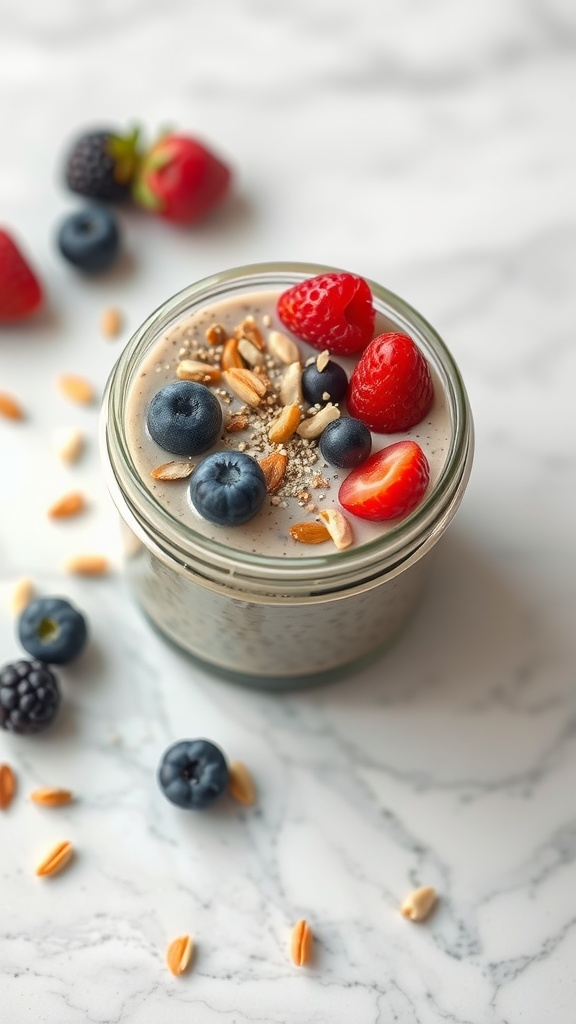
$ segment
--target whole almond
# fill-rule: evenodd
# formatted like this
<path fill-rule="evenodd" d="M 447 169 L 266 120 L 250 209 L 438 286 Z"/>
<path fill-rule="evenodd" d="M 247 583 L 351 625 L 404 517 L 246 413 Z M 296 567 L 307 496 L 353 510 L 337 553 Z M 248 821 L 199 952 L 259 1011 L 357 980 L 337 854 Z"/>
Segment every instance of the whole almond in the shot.
<path fill-rule="evenodd" d="M 33 581 L 28 578 L 23 578 L 15 582 L 13 586 L 10 605 L 12 613 L 16 618 L 22 613 L 34 597 L 35 589 Z"/>
<path fill-rule="evenodd" d="M 70 492 L 59 499 L 50 506 L 47 513 L 50 518 L 69 518 L 82 512 L 86 508 L 86 503 L 82 492 Z"/>
<path fill-rule="evenodd" d="M 0 810 L 6 810 L 10 805 L 14 797 L 16 790 L 16 781 L 14 773 L 11 767 L 4 763 L 0 765 Z"/>
<path fill-rule="evenodd" d="M 269 440 L 273 443 L 283 443 L 291 438 L 296 431 L 301 419 L 301 411 L 298 405 L 287 405 L 279 412 L 270 426 L 268 434 Z"/>
<path fill-rule="evenodd" d="M 71 401 L 80 404 L 89 404 L 93 402 L 94 398 L 94 391 L 92 386 L 89 381 L 80 376 L 68 374 L 64 374 L 59 376 L 57 383 L 59 388 L 63 395 Z"/>
<path fill-rule="evenodd" d="M 104 556 L 96 554 L 79 554 L 67 560 L 64 567 L 68 572 L 78 575 L 91 576 L 101 576 L 106 574 L 109 570 L 109 560 Z"/>
<path fill-rule="evenodd" d="M 312 932 L 308 924 L 305 920 L 299 920 L 293 928 L 291 935 L 291 955 L 293 962 L 296 966 L 303 966 L 309 962 L 312 954 L 312 945 L 313 939 Z"/>
<path fill-rule="evenodd" d="M 55 845 L 39 864 L 36 869 L 36 874 L 41 877 L 46 877 L 54 875 L 63 869 L 69 862 L 73 853 L 73 848 L 70 841 L 61 841 Z"/>
<path fill-rule="evenodd" d="M 173 975 L 178 976 L 184 973 L 190 964 L 193 950 L 193 943 L 190 935 L 184 935 L 173 940 L 169 945 L 166 956 L 166 961 L 169 969 Z"/>
<path fill-rule="evenodd" d="M 229 790 L 233 798 L 245 806 L 249 806 L 254 804 L 256 799 L 256 791 L 252 776 L 244 763 L 240 761 L 234 761 L 229 766 Z"/>
<path fill-rule="evenodd" d="M 299 543 L 312 544 L 319 544 L 331 540 L 330 534 L 326 526 L 322 523 L 311 521 L 304 521 L 304 522 L 293 524 L 289 531 L 292 538 Z"/>
<path fill-rule="evenodd" d="M 300 363 L 295 361 L 290 364 L 285 371 L 280 385 L 279 394 L 280 399 L 283 405 L 303 405 L 303 399 L 301 386 L 302 368 Z"/>
<path fill-rule="evenodd" d="M 176 368 L 176 375 L 179 379 L 193 381 L 208 384 L 216 383 L 220 377 L 220 369 L 202 361 L 189 359 L 181 361 Z"/>
<path fill-rule="evenodd" d="M 249 420 L 247 416 L 243 414 L 236 414 L 231 416 L 226 425 L 226 432 L 230 433 L 237 432 L 244 430 L 249 426 Z"/>
<path fill-rule="evenodd" d="M 287 464 L 287 456 L 279 452 L 275 452 L 260 460 L 259 464 L 264 474 L 268 493 L 275 493 L 280 486 L 285 475 Z"/>
<path fill-rule="evenodd" d="M 0 392 L 0 415 L 8 419 L 15 420 L 20 420 L 24 419 L 24 413 L 22 408 L 18 401 L 9 394 Z"/>
<path fill-rule="evenodd" d="M 123 323 L 122 315 L 119 309 L 115 307 L 109 307 L 103 311 L 100 320 L 100 329 L 103 336 L 110 339 L 117 337 L 121 331 Z"/>
<path fill-rule="evenodd" d="M 264 340 L 260 331 L 256 324 L 254 317 L 248 316 L 239 324 L 234 329 L 234 336 L 239 339 L 245 338 L 251 342 L 257 348 L 264 352 L 265 346 Z"/>
<path fill-rule="evenodd" d="M 262 365 L 264 361 L 264 357 L 261 350 L 260 350 L 248 339 L 243 337 L 238 340 L 238 351 L 245 363 L 252 367 Z"/>
<path fill-rule="evenodd" d="M 164 481 L 174 481 L 184 479 L 190 476 L 195 468 L 193 464 L 187 461 L 173 461 L 160 465 L 151 471 L 151 475 L 154 479 Z"/>
<path fill-rule="evenodd" d="M 39 805 L 47 807 L 54 807 L 64 805 L 70 803 L 73 798 L 72 792 L 68 790 L 48 787 L 42 787 L 30 793 L 30 800 Z"/>
<path fill-rule="evenodd" d="M 413 921 L 423 921 L 429 916 L 438 899 L 436 891 L 433 887 L 422 887 L 415 890 L 408 895 L 402 904 L 401 909 L 401 913 L 406 917 Z"/>
<path fill-rule="evenodd" d="M 353 542 L 354 538 L 352 528 L 349 522 L 343 514 L 336 508 L 325 509 L 319 510 L 319 517 L 326 526 L 337 549 L 342 550 L 349 547 Z"/>
<path fill-rule="evenodd" d="M 281 362 L 287 365 L 300 361 L 300 353 L 297 346 L 294 341 L 282 333 L 277 331 L 271 331 L 268 337 L 268 347 L 271 354 L 273 356 Z"/>
<path fill-rule="evenodd" d="M 253 407 L 258 406 L 266 393 L 266 385 L 253 371 L 243 368 L 232 368 L 222 373 L 222 379 L 225 386 L 243 402 Z"/>
<path fill-rule="evenodd" d="M 206 340 L 211 346 L 223 345 L 227 339 L 227 333 L 225 328 L 220 324 L 215 322 L 206 329 L 205 336 Z"/>
<path fill-rule="evenodd" d="M 226 343 L 222 354 L 221 363 L 222 370 L 229 370 L 233 368 L 244 368 L 244 363 L 239 352 L 239 339 L 235 337 L 231 337 Z"/>
<path fill-rule="evenodd" d="M 64 462 L 71 464 L 77 462 L 83 452 L 85 445 L 85 439 L 84 434 L 79 428 L 72 428 L 62 427 L 55 430 L 53 436 L 54 447 L 59 458 Z"/>
<path fill-rule="evenodd" d="M 340 417 L 340 409 L 331 403 L 329 403 L 323 407 L 314 415 L 308 417 L 300 423 L 297 429 L 297 433 L 304 439 L 315 439 L 319 437 L 327 425 Z"/>

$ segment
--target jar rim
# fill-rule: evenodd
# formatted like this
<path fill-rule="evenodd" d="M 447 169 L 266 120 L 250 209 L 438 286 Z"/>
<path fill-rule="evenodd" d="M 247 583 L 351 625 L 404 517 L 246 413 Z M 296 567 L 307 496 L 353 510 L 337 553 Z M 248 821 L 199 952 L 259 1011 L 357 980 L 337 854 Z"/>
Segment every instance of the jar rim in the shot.
<path fill-rule="evenodd" d="M 103 400 L 101 424 L 103 453 L 112 475 L 111 482 L 143 532 L 165 556 L 213 579 L 235 579 L 291 582 L 353 580 L 375 571 L 380 572 L 409 556 L 431 536 L 442 532 L 459 504 L 470 471 L 473 443 L 472 421 L 465 388 L 455 360 L 436 331 L 411 305 L 378 283 L 366 278 L 377 310 L 389 316 L 417 341 L 442 377 L 452 416 L 453 432 L 445 463 L 433 488 L 413 512 L 378 538 L 348 549 L 302 557 L 263 555 L 237 549 L 204 536 L 170 514 L 142 481 L 129 450 L 125 435 L 125 401 L 144 346 L 153 344 L 160 334 L 190 312 L 195 302 L 205 306 L 210 300 L 250 286 L 286 288 L 318 273 L 343 272 L 330 266 L 296 262 L 266 262 L 237 267 L 206 277 L 171 296 L 148 317 L 126 345 L 110 375 Z"/>

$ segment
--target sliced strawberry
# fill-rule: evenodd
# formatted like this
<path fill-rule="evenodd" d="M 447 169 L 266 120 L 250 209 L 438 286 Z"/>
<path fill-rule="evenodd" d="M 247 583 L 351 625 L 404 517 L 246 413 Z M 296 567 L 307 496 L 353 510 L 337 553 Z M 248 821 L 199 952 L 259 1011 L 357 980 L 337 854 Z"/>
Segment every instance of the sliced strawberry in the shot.
<path fill-rule="evenodd" d="M 278 300 L 278 314 L 285 326 L 295 334 L 319 350 L 328 349 L 331 354 L 347 355 L 363 349 L 369 342 L 373 334 L 375 313 L 369 286 L 361 277 L 348 273 L 326 273 L 303 281 L 283 293 Z"/>
<path fill-rule="evenodd" d="M 142 159 L 133 189 L 134 199 L 141 205 L 162 217 L 175 223 L 186 224 L 195 222 L 207 214 L 223 198 L 229 187 L 231 179 L 230 169 L 212 152 L 196 140 L 183 135 L 170 134 L 161 138 Z"/>
<path fill-rule="evenodd" d="M 361 420 L 372 430 L 379 433 L 392 433 L 407 430 L 422 420 L 431 407 L 434 394 L 429 366 L 419 350 L 410 337 L 400 333 L 386 333 L 378 336 L 371 341 L 354 369 L 350 382 L 348 405 L 351 415 Z"/>
<path fill-rule="evenodd" d="M 423 451 L 415 441 L 404 440 L 391 445 L 374 454 L 347 476 L 341 485 L 338 496 L 339 503 L 349 512 L 361 518 L 378 522 L 408 515 L 421 501 L 429 482 L 429 464 Z"/>
<path fill-rule="evenodd" d="M 42 290 L 39 282 L 12 238 L 4 230 L 0 230 L 0 322 L 8 322 L 22 320 L 33 314 L 41 304 L 43 297 Z"/>

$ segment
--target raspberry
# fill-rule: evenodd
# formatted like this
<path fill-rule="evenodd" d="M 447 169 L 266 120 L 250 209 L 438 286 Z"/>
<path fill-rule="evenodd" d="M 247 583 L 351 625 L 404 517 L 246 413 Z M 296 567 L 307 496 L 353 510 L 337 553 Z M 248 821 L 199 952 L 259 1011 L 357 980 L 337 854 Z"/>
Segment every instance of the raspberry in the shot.
<path fill-rule="evenodd" d="M 60 702 L 60 694 L 57 678 L 45 664 L 39 661 L 21 660 L 4 666 L 0 673 L 0 727 L 18 734 L 31 734 L 41 731 L 51 724 L 57 713 Z"/>
<path fill-rule="evenodd" d="M 422 420 L 431 407 L 434 395 L 432 380 L 428 364 L 412 340 L 406 335 L 398 333 L 387 333 L 378 336 L 369 344 L 355 368 L 351 378 L 348 399 L 349 412 L 376 433 L 392 433 L 407 430 Z"/>
<path fill-rule="evenodd" d="M 278 301 L 278 315 L 287 328 L 314 347 L 321 350 L 328 349 L 332 354 L 347 355 L 363 349 L 373 336 L 375 312 L 372 303 L 372 297 L 368 284 L 361 278 L 351 273 L 342 273 L 325 273 L 301 282 L 282 294 Z"/>

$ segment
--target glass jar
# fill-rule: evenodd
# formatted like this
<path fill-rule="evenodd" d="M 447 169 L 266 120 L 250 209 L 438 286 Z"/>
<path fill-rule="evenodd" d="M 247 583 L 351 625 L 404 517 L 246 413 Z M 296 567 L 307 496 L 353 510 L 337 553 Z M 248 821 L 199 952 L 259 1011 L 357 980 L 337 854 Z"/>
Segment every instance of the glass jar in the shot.
<path fill-rule="evenodd" d="M 446 394 L 452 422 L 451 442 L 441 475 L 414 512 L 379 538 L 356 547 L 296 558 L 258 555 L 209 540 L 166 510 L 142 481 L 133 462 L 126 439 L 126 400 L 142 362 L 161 336 L 178 321 L 201 308 L 228 297 L 263 290 L 282 291 L 299 281 L 334 268 L 296 263 L 268 263 L 237 268 L 202 280 L 172 297 L 146 320 L 125 348 L 111 374 L 104 397 L 101 425 L 102 451 L 108 486 L 123 521 L 126 540 L 126 573 L 138 603 L 160 631 L 191 654 L 246 683 L 273 688 L 302 685 L 352 663 L 385 645 L 406 621 L 421 595 L 432 551 L 458 509 L 469 476 L 473 450 L 473 427 L 466 394 L 457 366 L 436 332 L 413 308 L 380 285 L 369 281 L 375 307 L 397 330 L 410 334 L 434 369 Z"/>

